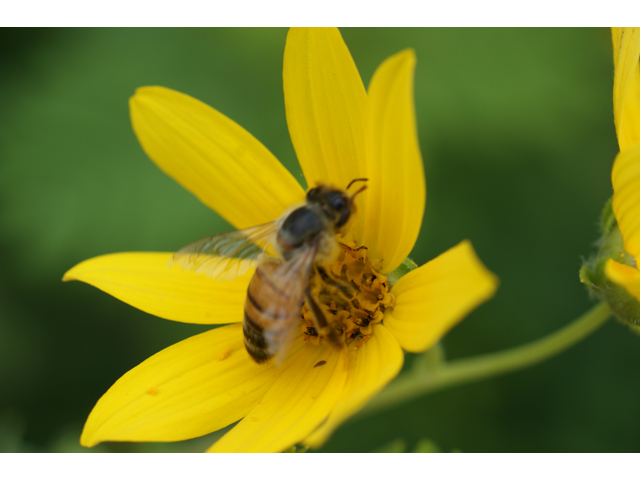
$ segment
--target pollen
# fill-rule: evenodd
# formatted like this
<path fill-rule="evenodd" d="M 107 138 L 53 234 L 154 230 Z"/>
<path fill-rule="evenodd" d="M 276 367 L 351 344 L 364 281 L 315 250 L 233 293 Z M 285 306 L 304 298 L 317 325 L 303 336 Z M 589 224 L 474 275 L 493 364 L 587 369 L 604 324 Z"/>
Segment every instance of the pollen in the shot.
<path fill-rule="evenodd" d="M 157 394 L 159 390 L 157 387 L 152 387 L 148 389 L 146 393 L 153 396 Z"/>
<path fill-rule="evenodd" d="M 222 350 L 223 351 L 219 354 L 218 359 L 220 361 L 221 361 L 227 358 L 230 354 L 230 349 L 227 347 Z"/>
<path fill-rule="evenodd" d="M 351 348 L 359 348 L 368 341 L 373 332 L 373 325 L 383 322 L 385 309 L 395 306 L 395 297 L 389 290 L 387 277 L 378 272 L 381 262 L 367 259 L 367 247 L 355 248 L 355 244 L 340 244 L 341 251 L 336 260 L 328 267 L 325 275 L 318 271 L 310 282 L 311 293 L 318 299 L 320 306 L 323 310 L 327 321 Z M 302 328 L 304 340 L 316 345 L 323 344 L 327 341 L 317 327 L 311 310 L 305 302 L 302 308 Z"/>

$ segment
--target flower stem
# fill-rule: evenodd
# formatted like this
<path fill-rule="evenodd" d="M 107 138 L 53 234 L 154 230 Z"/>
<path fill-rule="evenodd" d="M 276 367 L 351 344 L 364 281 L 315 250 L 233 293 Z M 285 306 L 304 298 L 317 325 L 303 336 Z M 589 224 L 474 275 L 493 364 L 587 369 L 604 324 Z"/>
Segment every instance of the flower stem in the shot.
<path fill-rule="evenodd" d="M 428 393 L 452 386 L 487 378 L 533 365 L 563 351 L 583 339 L 604 323 L 611 316 L 611 311 L 607 303 L 600 303 L 565 327 L 537 341 L 503 351 L 450 362 L 442 362 L 442 352 L 437 350 L 427 352 L 424 358 L 415 359 L 419 362 L 413 371 L 398 378 L 377 396 L 372 399 L 357 415 L 364 417 Z"/>

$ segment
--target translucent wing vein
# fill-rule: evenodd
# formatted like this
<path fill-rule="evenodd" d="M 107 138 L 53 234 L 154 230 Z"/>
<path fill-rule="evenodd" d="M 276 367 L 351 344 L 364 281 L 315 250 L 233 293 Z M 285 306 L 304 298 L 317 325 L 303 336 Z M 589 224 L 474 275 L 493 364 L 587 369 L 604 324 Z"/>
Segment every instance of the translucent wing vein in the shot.
<path fill-rule="evenodd" d="M 175 262 L 184 269 L 203 274 L 213 279 L 230 281 L 256 267 L 261 254 L 268 249 L 271 241 L 278 228 L 277 221 L 238 231 L 229 232 L 204 238 L 193 242 L 178 250 L 174 255 L 170 263 Z"/>

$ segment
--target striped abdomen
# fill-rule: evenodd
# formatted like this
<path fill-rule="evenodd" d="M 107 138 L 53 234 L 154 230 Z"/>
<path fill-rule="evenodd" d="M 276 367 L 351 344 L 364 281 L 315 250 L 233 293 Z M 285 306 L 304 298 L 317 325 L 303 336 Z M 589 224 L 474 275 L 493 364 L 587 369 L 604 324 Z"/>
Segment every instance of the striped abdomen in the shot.
<path fill-rule="evenodd" d="M 292 281 L 282 274 L 285 264 L 273 262 L 267 262 L 258 266 L 248 286 L 244 310 L 243 330 L 245 347 L 252 358 L 258 363 L 264 363 L 276 354 L 282 346 L 293 322 L 297 322 L 301 312 L 300 296 L 294 294 L 292 299 L 291 286 L 286 285 L 287 281 Z"/>

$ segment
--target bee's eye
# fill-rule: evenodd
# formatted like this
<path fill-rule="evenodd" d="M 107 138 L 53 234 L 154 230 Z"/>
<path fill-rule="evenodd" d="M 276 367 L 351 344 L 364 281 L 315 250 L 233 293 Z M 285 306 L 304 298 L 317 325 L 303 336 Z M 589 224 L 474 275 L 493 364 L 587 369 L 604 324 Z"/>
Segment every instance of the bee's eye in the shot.
<path fill-rule="evenodd" d="M 343 195 L 333 191 L 331 195 L 327 195 L 327 201 L 333 210 L 340 212 L 347 206 L 347 200 Z"/>
<path fill-rule="evenodd" d="M 335 210 L 340 211 L 344 209 L 347 203 L 345 199 L 341 197 L 338 198 L 337 198 L 332 202 L 332 206 Z"/>

